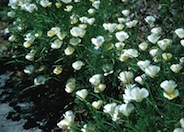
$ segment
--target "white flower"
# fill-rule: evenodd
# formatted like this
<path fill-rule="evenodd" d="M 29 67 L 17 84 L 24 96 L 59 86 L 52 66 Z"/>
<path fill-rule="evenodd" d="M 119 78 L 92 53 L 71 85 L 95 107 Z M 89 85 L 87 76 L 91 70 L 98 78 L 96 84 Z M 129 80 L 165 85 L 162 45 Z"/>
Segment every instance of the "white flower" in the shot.
<path fill-rule="evenodd" d="M 80 38 L 76 38 L 72 37 L 69 41 L 70 44 L 74 46 L 78 45 L 81 41 L 81 39 Z"/>
<path fill-rule="evenodd" d="M 103 92 L 105 90 L 106 86 L 105 84 L 100 84 L 94 87 L 94 92 L 97 93 Z"/>
<path fill-rule="evenodd" d="M 32 42 L 30 41 L 25 41 L 23 44 L 23 45 L 25 48 L 29 48 L 31 46 Z"/>
<path fill-rule="evenodd" d="M 67 129 L 71 127 L 73 125 L 75 118 L 75 116 L 71 110 L 67 111 L 66 111 L 64 115 L 64 119 L 62 120 L 58 123 L 57 122 L 57 126 L 60 128 L 64 128 Z"/>
<path fill-rule="evenodd" d="M 144 51 L 148 48 L 148 44 L 149 43 L 144 42 L 140 43 L 138 47 L 143 51 Z"/>
<path fill-rule="evenodd" d="M 118 77 L 124 84 L 127 84 L 131 82 L 129 81 L 131 81 L 133 77 L 133 73 L 129 71 L 124 71 L 120 73 Z"/>
<path fill-rule="evenodd" d="M 24 73 L 29 74 L 33 73 L 34 69 L 34 66 L 32 65 L 28 65 L 30 66 L 26 66 L 24 70 L 23 69 Z"/>
<path fill-rule="evenodd" d="M 122 12 L 121 13 L 125 16 L 127 17 L 130 13 L 130 11 L 126 9 L 127 10 L 122 10 Z"/>
<path fill-rule="evenodd" d="M 140 89 L 139 87 L 134 87 L 132 88 L 128 88 L 125 90 L 125 94 L 123 94 L 123 95 L 125 102 L 129 102 L 129 101 L 133 100 L 137 102 L 142 102 L 143 99 L 149 96 L 149 93 L 147 89 L 143 88 Z"/>
<path fill-rule="evenodd" d="M 157 43 L 160 48 L 164 51 L 166 50 L 169 45 L 171 45 L 172 41 L 171 39 L 162 39 L 164 40 L 159 40 Z"/>
<path fill-rule="evenodd" d="M 184 127 L 184 118 L 181 118 L 180 120 L 180 124 L 183 129 Z"/>
<path fill-rule="evenodd" d="M 103 103 L 103 101 L 101 100 L 97 100 L 99 101 L 94 101 L 92 104 L 93 107 L 98 110 L 100 109 Z"/>
<path fill-rule="evenodd" d="M 163 53 L 162 56 L 162 58 L 166 61 L 171 59 L 172 58 L 172 54 L 170 53 Z"/>
<path fill-rule="evenodd" d="M 140 76 L 137 76 L 134 80 L 140 84 L 143 85 L 145 81 L 146 77 L 146 75 L 144 74 Z"/>
<path fill-rule="evenodd" d="M 154 44 L 159 40 L 160 36 L 156 35 L 158 34 L 152 33 L 151 35 L 147 36 L 147 38 L 149 41 L 150 42 Z"/>
<path fill-rule="evenodd" d="M 124 55 L 130 58 L 133 58 L 138 57 L 138 53 L 139 54 L 137 50 L 135 49 L 128 49 L 124 50 Z"/>
<path fill-rule="evenodd" d="M 64 9 L 64 11 L 69 12 L 71 12 L 73 8 L 73 6 L 71 5 L 67 5 Z"/>
<path fill-rule="evenodd" d="M 58 2 L 55 3 L 56 8 L 58 8 L 59 9 L 62 5 L 62 3 Z"/>
<path fill-rule="evenodd" d="M 76 84 L 75 86 L 75 82 L 67 82 L 67 84 L 65 86 L 65 91 L 68 93 L 72 93 L 74 91 Z"/>
<path fill-rule="evenodd" d="M 134 108 L 133 104 L 129 103 L 125 103 L 127 104 L 121 104 L 119 108 L 119 111 L 124 115 L 127 117 L 129 116 L 134 109 Z"/>
<path fill-rule="evenodd" d="M 83 90 L 78 90 L 76 93 L 76 95 L 82 99 L 85 99 L 87 97 L 88 93 L 87 89 L 81 89 Z"/>
<path fill-rule="evenodd" d="M 95 9 L 91 8 L 88 10 L 88 12 L 91 16 L 92 15 L 95 13 Z"/>
<path fill-rule="evenodd" d="M 145 68 L 147 68 L 150 64 L 151 62 L 148 60 L 144 60 L 146 61 L 138 61 L 137 64 L 143 72 L 144 70 L 145 72 Z"/>
<path fill-rule="evenodd" d="M 86 31 L 85 30 L 78 27 L 73 27 L 70 31 L 71 35 L 75 37 L 81 37 L 81 38 L 85 35 Z"/>
<path fill-rule="evenodd" d="M 184 37 L 184 29 L 183 28 L 179 28 L 175 30 L 176 35 L 181 39 L 183 39 Z"/>
<path fill-rule="evenodd" d="M 118 43 L 115 43 L 115 47 L 119 50 L 123 50 L 123 49 L 125 45 L 125 43 L 120 42 L 116 42 Z"/>
<path fill-rule="evenodd" d="M 81 61 L 77 61 L 73 63 L 72 62 L 72 66 L 75 70 L 79 70 L 83 67 L 81 66 L 84 66 L 84 63 Z"/>
<path fill-rule="evenodd" d="M 103 113 L 107 113 L 111 115 L 112 116 L 114 112 L 117 105 L 116 103 L 109 103 L 111 104 L 106 104 L 104 107 L 103 111 L 105 112 Z"/>
<path fill-rule="evenodd" d="M 74 54 L 72 53 L 76 50 L 72 47 L 71 46 L 67 47 L 64 51 L 65 55 L 69 55 Z"/>
<path fill-rule="evenodd" d="M 14 17 L 16 13 L 13 11 L 9 11 L 7 14 L 8 17 Z"/>
<path fill-rule="evenodd" d="M 60 1 L 66 4 L 71 3 L 73 1 L 71 0 L 62 0 Z"/>
<path fill-rule="evenodd" d="M 28 53 L 25 57 L 27 60 L 32 61 L 34 60 L 35 53 Z"/>
<path fill-rule="evenodd" d="M 159 52 L 157 48 L 153 48 L 155 49 L 151 49 L 149 52 L 150 55 L 154 57 L 157 56 L 158 56 Z"/>
<path fill-rule="evenodd" d="M 89 18 L 88 20 L 87 18 L 87 22 L 89 25 L 93 25 L 95 21 L 95 18 Z"/>
<path fill-rule="evenodd" d="M 58 34 L 60 32 L 60 28 L 58 27 L 53 27 L 47 32 L 47 36 L 51 37 Z"/>
<path fill-rule="evenodd" d="M 180 44 L 184 47 L 184 39 L 182 40 L 180 40 Z"/>
<path fill-rule="evenodd" d="M 160 27 L 156 27 L 152 29 L 151 30 L 152 33 L 160 35 L 162 31 L 162 28 Z"/>
<path fill-rule="evenodd" d="M 59 32 L 56 34 L 59 39 L 62 40 L 66 37 L 67 34 L 64 32 Z"/>
<path fill-rule="evenodd" d="M 44 76 L 41 75 L 37 76 L 34 80 L 34 85 L 40 85 L 45 84 L 46 79 L 45 78 Z"/>
<path fill-rule="evenodd" d="M 120 30 L 119 31 L 123 30 L 124 27 L 126 27 L 122 24 L 118 24 L 116 27 L 116 29 Z"/>
<path fill-rule="evenodd" d="M 130 21 L 125 23 L 128 28 L 132 28 L 136 26 L 138 22 L 137 20 L 132 20 L 134 21 Z"/>
<path fill-rule="evenodd" d="M 108 32 L 112 33 L 116 30 L 117 24 L 115 23 L 104 23 L 103 25 L 104 29 L 110 31 Z"/>
<path fill-rule="evenodd" d="M 92 38 L 91 41 L 94 45 L 98 48 L 103 44 L 105 40 L 103 36 L 97 36 L 96 38 Z"/>
<path fill-rule="evenodd" d="M 102 76 L 101 74 L 96 74 L 92 76 L 89 80 L 89 82 L 93 85 L 98 86 L 100 84 Z"/>
<path fill-rule="evenodd" d="M 125 18 L 120 17 L 122 18 L 118 18 L 118 22 L 121 24 L 125 22 Z"/>
<path fill-rule="evenodd" d="M 97 9 L 99 9 L 100 3 L 100 1 L 98 0 L 96 2 L 95 0 L 92 4 L 93 7 Z"/>
<path fill-rule="evenodd" d="M 157 73 L 160 71 L 160 67 L 155 65 L 150 65 L 146 68 L 145 69 L 145 73 L 152 78 L 156 77 Z"/>
<path fill-rule="evenodd" d="M 54 49 L 59 49 L 62 45 L 63 43 L 64 42 L 58 39 L 57 39 L 52 43 L 51 44 L 51 48 Z"/>
<path fill-rule="evenodd" d="M 50 0 L 41 0 L 40 3 L 41 6 L 44 7 L 50 7 L 52 4 L 53 3 L 48 1 Z"/>
<path fill-rule="evenodd" d="M 172 93 L 177 86 L 178 85 L 174 82 L 176 81 L 171 80 L 167 81 L 169 80 L 167 80 L 163 81 L 160 85 L 160 87 L 164 89 L 167 93 Z"/>
<path fill-rule="evenodd" d="M 129 38 L 129 36 L 126 32 L 122 31 L 118 32 L 117 31 L 115 35 L 117 39 L 121 42 L 122 42 Z"/>
<path fill-rule="evenodd" d="M 31 13 L 33 13 L 33 11 L 38 9 L 36 5 L 34 4 L 28 4 L 25 6 L 25 10 Z"/>
<path fill-rule="evenodd" d="M 94 126 L 93 126 L 90 124 L 86 124 L 82 127 L 84 128 L 81 128 L 81 132 L 93 132 L 95 130 Z"/>
<path fill-rule="evenodd" d="M 57 75 L 61 74 L 63 70 L 61 66 L 56 66 L 53 71 L 53 73 Z"/>
<path fill-rule="evenodd" d="M 184 128 L 175 128 L 173 132 L 184 132 Z"/>
<path fill-rule="evenodd" d="M 147 16 L 145 19 L 146 23 L 148 23 L 150 25 L 155 24 L 153 23 L 157 20 L 152 16 Z"/>
<path fill-rule="evenodd" d="M 171 70 L 175 73 L 179 73 L 182 68 L 182 65 L 178 64 L 172 64 L 170 67 Z"/>

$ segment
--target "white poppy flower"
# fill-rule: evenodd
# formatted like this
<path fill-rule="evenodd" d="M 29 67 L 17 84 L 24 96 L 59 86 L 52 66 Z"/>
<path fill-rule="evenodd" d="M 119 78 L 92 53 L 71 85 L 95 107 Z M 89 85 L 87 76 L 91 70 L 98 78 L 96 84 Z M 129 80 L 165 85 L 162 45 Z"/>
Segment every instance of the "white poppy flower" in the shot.
<path fill-rule="evenodd" d="M 63 43 L 64 42 L 58 39 L 57 39 L 52 43 L 51 44 L 51 48 L 54 49 L 59 49 L 62 45 Z"/>
<path fill-rule="evenodd" d="M 145 19 L 146 23 L 148 23 L 150 25 L 155 24 L 153 23 L 157 20 L 152 16 L 147 16 Z"/>
<path fill-rule="evenodd" d="M 177 86 L 176 82 L 172 80 L 168 80 L 170 81 L 166 80 L 164 81 L 160 84 L 160 87 L 164 89 L 166 92 L 167 93 L 172 93 L 175 89 Z"/>
<path fill-rule="evenodd" d="M 146 68 L 145 69 L 145 73 L 152 78 L 156 77 L 156 76 L 160 70 L 160 67 L 155 65 L 150 65 Z"/>
<path fill-rule="evenodd" d="M 66 4 L 71 3 L 73 1 L 71 0 L 62 0 L 60 1 Z"/>
<path fill-rule="evenodd" d="M 182 40 L 180 40 L 180 44 L 184 47 L 184 39 Z"/>
<path fill-rule="evenodd" d="M 184 127 L 184 118 L 181 118 L 180 120 L 180 124 L 183 129 Z"/>
<path fill-rule="evenodd" d="M 183 28 L 179 28 L 174 31 L 179 38 L 182 39 L 184 38 L 184 29 Z"/>
<path fill-rule="evenodd" d="M 67 82 L 67 84 L 65 86 L 65 91 L 68 93 L 72 93 L 74 91 L 76 84 L 75 86 L 75 82 Z"/>
<path fill-rule="evenodd" d="M 143 42 L 139 44 L 138 47 L 143 51 L 145 51 L 148 47 L 148 43 L 147 42 Z"/>
<path fill-rule="evenodd" d="M 134 58 L 138 57 L 138 53 L 139 54 L 137 50 L 135 49 L 125 49 L 124 51 L 124 55 L 125 55 L 130 58 Z"/>
<path fill-rule="evenodd" d="M 96 74 L 92 76 L 89 80 L 89 82 L 93 85 L 98 86 L 100 84 L 102 76 L 101 74 Z"/>
<path fill-rule="evenodd" d="M 64 51 L 65 55 L 69 55 L 74 54 L 72 53 L 76 50 L 72 47 L 71 46 L 67 47 Z"/>
<path fill-rule="evenodd" d="M 124 16 L 128 17 L 130 13 L 130 11 L 126 9 L 127 10 L 122 10 L 122 12 L 121 12 Z"/>
<path fill-rule="evenodd" d="M 123 50 L 123 49 L 125 45 L 125 43 L 120 42 L 116 42 L 118 43 L 115 43 L 115 47 L 119 50 Z"/>
<path fill-rule="evenodd" d="M 152 33 L 151 35 L 147 36 L 147 38 L 149 41 L 150 42 L 154 44 L 159 40 L 160 36 L 156 35 L 158 34 Z"/>
<path fill-rule="evenodd" d="M 96 38 L 92 38 L 91 41 L 94 45 L 98 48 L 103 44 L 105 40 L 103 36 L 97 36 Z"/>
<path fill-rule="evenodd" d="M 30 61 L 34 61 L 34 59 L 35 53 L 28 53 L 25 57 L 26 59 Z"/>
<path fill-rule="evenodd" d="M 32 65 L 28 65 L 30 66 L 26 66 L 24 70 L 23 69 L 24 73 L 29 74 L 33 73 L 34 69 L 34 66 Z"/>
<path fill-rule="evenodd" d="M 111 115 L 112 116 L 114 112 L 117 105 L 116 103 L 109 103 L 111 104 L 106 104 L 104 107 L 103 111 L 105 112 L 103 113 L 107 113 Z"/>
<path fill-rule="evenodd" d="M 44 76 L 41 75 L 37 76 L 34 80 L 34 85 L 40 85 L 45 84 L 46 79 L 45 78 Z"/>
<path fill-rule="evenodd" d="M 163 92 L 163 96 L 168 99 L 171 100 L 177 97 L 178 95 L 179 97 L 179 91 L 177 89 L 173 89 L 175 90 L 171 93 L 169 93 Z"/>
<path fill-rule="evenodd" d="M 121 104 L 119 108 L 119 111 L 124 115 L 127 117 L 128 117 L 135 108 L 133 105 L 134 104 L 128 103 L 124 104 Z"/>
<path fill-rule="evenodd" d="M 175 128 L 173 132 L 184 132 L 184 128 Z"/>
<path fill-rule="evenodd" d="M 150 64 L 151 62 L 148 60 L 144 60 L 146 61 L 138 61 L 137 64 L 142 71 L 145 71 L 145 67 L 146 69 Z"/>
<path fill-rule="evenodd" d="M 53 3 L 48 1 L 50 0 L 41 0 L 40 3 L 41 6 L 45 8 L 46 7 L 50 7 L 52 4 Z"/>
<path fill-rule="evenodd" d="M 79 37 L 83 38 L 84 34 L 85 36 L 86 31 L 85 30 L 78 27 L 73 27 L 70 31 L 71 35 L 75 37 Z"/>
<path fill-rule="evenodd" d="M 61 66 L 58 66 L 54 68 L 53 73 L 57 75 L 61 74 L 63 70 Z"/>
<path fill-rule="evenodd" d="M 121 42 L 122 42 L 129 38 L 129 36 L 126 32 L 122 31 L 118 32 L 117 31 L 115 35 L 117 39 Z"/>
<path fill-rule="evenodd" d="M 75 70 L 79 70 L 83 67 L 81 66 L 84 66 L 84 63 L 81 61 L 77 61 L 73 63 L 72 62 L 72 66 Z"/>
<path fill-rule="evenodd" d="M 101 100 L 97 100 L 99 101 L 94 101 L 92 104 L 93 107 L 98 110 L 100 109 L 103 103 L 103 101 Z"/>
<path fill-rule="evenodd" d="M 172 64 L 170 67 L 171 70 L 175 73 L 179 73 L 182 68 L 182 65 L 178 64 Z"/>
<path fill-rule="evenodd" d="M 95 9 L 99 9 L 100 3 L 100 1 L 98 0 L 96 2 L 95 0 L 92 4 L 92 5 Z"/>
<path fill-rule="evenodd" d="M 106 86 L 105 84 L 100 84 L 94 87 L 94 92 L 97 93 L 103 92 L 105 90 Z"/>
<path fill-rule="evenodd" d="M 82 99 L 85 99 L 87 97 L 88 93 L 87 89 L 81 89 L 83 90 L 78 90 L 76 93 L 76 95 Z"/>
<path fill-rule="evenodd" d="M 57 126 L 60 128 L 68 129 L 69 128 L 73 125 L 75 119 L 75 115 L 74 115 L 73 111 L 69 110 L 70 111 L 66 111 L 64 115 L 63 113 L 64 119 L 57 123 Z"/>
<path fill-rule="evenodd" d="M 162 28 L 160 27 L 154 27 L 156 28 L 152 28 L 151 31 L 152 33 L 160 35 L 162 31 Z"/>
<path fill-rule="evenodd" d="M 133 77 L 133 73 L 129 71 L 124 71 L 120 73 L 118 77 L 124 84 L 127 84 L 131 82 L 129 81 L 131 81 Z"/>
<path fill-rule="evenodd" d="M 170 53 L 163 53 L 162 56 L 162 58 L 166 61 L 170 60 L 172 58 L 172 54 Z"/>
<path fill-rule="evenodd" d="M 159 55 L 159 52 L 157 48 L 153 49 L 152 48 L 149 52 L 150 55 L 154 57 Z"/>
<path fill-rule="evenodd" d="M 166 50 L 169 45 L 171 45 L 172 41 L 171 39 L 162 39 L 164 40 L 159 40 L 157 43 L 160 48 L 164 51 Z"/>
<path fill-rule="evenodd" d="M 72 37 L 69 41 L 70 44 L 74 46 L 78 45 L 81 41 L 81 39 L 80 38 L 76 38 Z"/>

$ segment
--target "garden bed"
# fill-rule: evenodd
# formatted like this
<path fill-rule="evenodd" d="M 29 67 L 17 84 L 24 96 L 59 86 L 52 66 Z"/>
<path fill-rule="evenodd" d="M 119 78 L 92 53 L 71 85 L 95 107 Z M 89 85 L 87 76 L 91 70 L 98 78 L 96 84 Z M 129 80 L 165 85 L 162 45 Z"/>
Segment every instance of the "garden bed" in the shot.
<path fill-rule="evenodd" d="M 184 56 L 183 52 L 184 48 L 183 40 L 184 36 L 184 15 L 183 17 L 184 4 L 182 0 L 175 1 L 165 0 L 153 1 L 119 0 L 115 1 L 109 0 L 89 0 L 88 2 L 80 0 L 58 0 L 50 2 L 46 0 L 37 1 L 36 0 L 22 2 L 10 1 L 8 6 L 12 9 L 4 8 L 4 15 L 7 10 L 9 18 L 4 17 L 4 21 L 10 25 L 4 31 L 5 35 L 3 38 L 9 41 L 7 46 L 6 41 L 1 44 L 4 50 L 1 58 L 2 72 L 9 70 L 13 71 L 11 77 L 6 83 L 0 99 L 2 103 L 8 102 L 13 107 L 15 111 L 8 114 L 7 118 L 18 121 L 23 118 L 27 120 L 24 126 L 25 130 L 36 126 L 44 131 L 93 131 L 97 132 L 108 131 L 116 132 L 117 131 L 133 132 L 144 131 L 172 131 L 183 130 L 184 90 L 183 92 L 184 80 L 183 73 Z M 9 3 L 2 3 L 5 5 Z"/>

